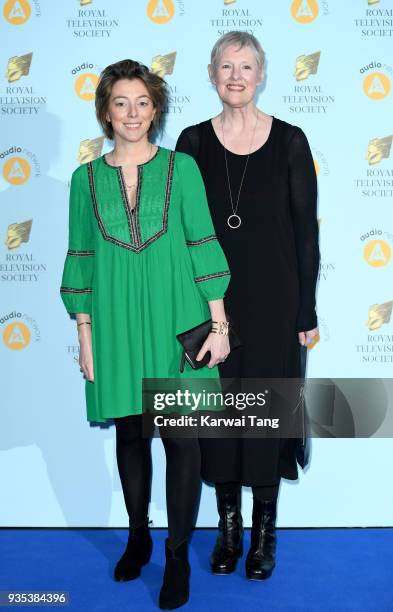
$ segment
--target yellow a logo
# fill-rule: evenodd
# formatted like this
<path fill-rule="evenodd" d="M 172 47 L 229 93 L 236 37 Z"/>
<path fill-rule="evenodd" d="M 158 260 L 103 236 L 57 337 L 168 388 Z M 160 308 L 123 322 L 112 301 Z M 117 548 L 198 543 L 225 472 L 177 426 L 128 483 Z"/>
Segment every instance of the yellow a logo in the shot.
<path fill-rule="evenodd" d="M 375 267 L 382 267 L 386 266 L 389 262 L 391 258 L 391 249 L 388 243 L 382 240 L 372 240 L 365 245 L 363 254 L 366 261 L 370 266 Z"/>
<path fill-rule="evenodd" d="M 3 10 L 3 14 L 5 18 L 10 24 L 15 25 L 20 25 L 26 22 L 30 18 L 31 14 L 31 8 L 29 2 L 26 0 L 7 0 L 4 6 Z"/>
<path fill-rule="evenodd" d="M 75 89 L 76 93 L 81 99 L 86 101 L 90 101 L 95 99 L 95 93 L 98 83 L 98 76 L 93 73 L 82 73 L 76 80 L 75 85 Z"/>
<path fill-rule="evenodd" d="M 363 83 L 363 89 L 365 94 L 370 98 L 375 100 L 379 100 L 384 98 L 388 96 L 390 92 L 391 86 L 390 79 L 384 74 L 379 72 L 375 72 L 367 75 Z"/>
<path fill-rule="evenodd" d="M 20 322 L 15 322 L 8 324 L 3 333 L 3 340 L 8 349 L 14 350 L 18 350 L 26 348 L 29 345 L 31 337 L 31 333 L 28 327 L 24 323 Z"/>
<path fill-rule="evenodd" d="M 294 0 L 291 6 L 291 13 L 293 18 L 300 23 L 306 24 L 311 22 L 318 17 L 319 9 L 318 2 L 315 0 Z"/>
<path fill-rule="evenodd" d="M 8 159 L 3 168 L 3 176 L 7 182 L 8 182 L 12 185 L 20 185 L 26 183 L 29 178 L 31 173 L 31 169 L 30 165 L 26 159 L 19 157 L 13 157 Z"/>
<path fill-rule="evenodd" d="M 164 24 L 168 22 L 173 17 L 175 12 L 175 8 L 174 4 L 172 0 L 150 0 L 147 6 L 147 13 L 150 19 L 154 22 L 158 24 Z"/>

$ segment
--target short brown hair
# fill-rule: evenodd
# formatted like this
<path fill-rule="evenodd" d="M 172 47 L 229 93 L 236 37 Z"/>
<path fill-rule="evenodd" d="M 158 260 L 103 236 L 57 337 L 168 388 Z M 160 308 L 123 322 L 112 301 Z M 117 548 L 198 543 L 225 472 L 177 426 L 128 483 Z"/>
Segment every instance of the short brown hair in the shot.
<path fill-rule="evenodd" d="M 116 81 L 123 79 L 140 79 L 146 87 L 152 100 L 153 106 L 156 110 L 155 116 L 149 129 L 149 133 L 159 128 L 161 123 L 163 113 L 167 98 L 167 86 L 164 80 L 154 73 L 150 71 L 148 67 L 134 60 L 126 59 L 107 66 L 101 73 L 99 82 L 96 91 L 95 104 L 97 120 L 101 126 L 106 137 L 112 140 L 114 135 L 112 125 L 107 121 L 106 116 L 108 110 L 110 97 L 113 86 Z"/>

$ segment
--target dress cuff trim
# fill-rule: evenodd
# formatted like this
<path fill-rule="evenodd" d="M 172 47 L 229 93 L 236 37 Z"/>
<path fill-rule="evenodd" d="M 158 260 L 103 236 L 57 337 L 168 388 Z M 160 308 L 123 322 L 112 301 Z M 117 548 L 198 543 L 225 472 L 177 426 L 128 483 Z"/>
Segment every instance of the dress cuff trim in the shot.
<path fill-rule="evenodd" d="M 87 294 L 92 293 L 92 289 L 90 288 L 85 288 L 81 289 L 65 287 L 61 287 L 60 290 L 61 293 L 81 294 Z"/>
<path fill-rule="evenodd" d="M 68 256 L 93 256 L 95 255 L 95 251 L 84 251 L 68 250 L 67 253 Z"/>
<path fill-rule="evenodd" d="M 194 241 L 190 240 L 186 240 L 186 244 L 189 246 L 197 246 L 217 239 L 216 235 L 211 235 Z"/>
<path fill-rule="evenodd" d="M 213 279 L 227 276 L 231 275 L 229 270 L 226 271 L 218 272 L 198 277 L 194 279 L 196 283 L 202 282 Z"/>

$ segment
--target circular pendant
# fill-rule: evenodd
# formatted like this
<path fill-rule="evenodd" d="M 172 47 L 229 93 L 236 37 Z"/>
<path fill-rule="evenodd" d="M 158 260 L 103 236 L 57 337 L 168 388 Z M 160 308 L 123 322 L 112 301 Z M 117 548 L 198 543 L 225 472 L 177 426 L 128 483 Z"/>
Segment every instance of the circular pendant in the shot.
<path fill-rule="evenodd" d="M 232 229 L 236 229 L 240 227 L 241 223 L 241 218 L 237 214 L 233 214 L 228 217 L 227 222 L 228 226 Z"/>

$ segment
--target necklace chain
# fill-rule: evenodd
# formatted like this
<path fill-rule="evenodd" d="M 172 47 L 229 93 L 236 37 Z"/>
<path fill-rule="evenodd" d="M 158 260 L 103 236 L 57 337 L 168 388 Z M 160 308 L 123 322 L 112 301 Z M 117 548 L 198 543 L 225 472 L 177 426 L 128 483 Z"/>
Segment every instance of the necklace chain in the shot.
<path fill-rule="evenodd" d="M 229 173 L 227 154 L 225 143 L 224 127 L 223 122 L 223 117 L 221 114 L 221 123 L 223 139 L 224 150 L 224 154 L 226 169 L 227 178 L 230 201 L 232 211 L 232 215 L 228 216 L 227 223 L 231 229 L 237 229 L 241 224 L 241 219 L 237 212 L 239 205 L 240 197 L 243 184 L 249 160 L 253 143 L 259 116 L 257 109 L 256 115 L 256 119 L 253 131 L 248 154 L 246 160 L 242 176 L 236 201 L 236 205 L 234 207 L 233 201 L 232 192 Z M 231 224 L 231 219 L 235 219 L 237 224 L 235 225 Z"/>
<path fill-rule="evenodd" d="M 150 159 L 152 155 L 152 149 L 153 147 L 151 143 L 148 144 L 150 144 L 149 153 L 145 162 L 142 163 L 147 163 Z M 119 165 L 116 161 L 114 150 L 112 151 L 111 152 L 111 156 L 115 166 L 117 166 Z M 131 185 L 129 185 L 126 183 L 125 183 L 127 188 L 130 190 L 136 188 L 136 183 Z"/>

